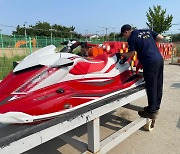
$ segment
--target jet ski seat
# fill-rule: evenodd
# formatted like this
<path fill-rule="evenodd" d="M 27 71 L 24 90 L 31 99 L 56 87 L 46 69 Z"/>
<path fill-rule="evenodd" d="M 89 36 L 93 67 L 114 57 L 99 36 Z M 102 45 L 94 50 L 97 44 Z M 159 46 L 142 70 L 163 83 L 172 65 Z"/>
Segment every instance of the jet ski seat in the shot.
<path fill-rule="evenodd" d="M 92 60 L 86 61 L 82 61 L 77 63 L 70 71 L 71 74 L 77 75 L 81 75 L 95 72 L 100 71 L 105 67 L 108 61 L 108 57 L 106 55 L 102 54 L 100 55 L 99 55 Z"/>

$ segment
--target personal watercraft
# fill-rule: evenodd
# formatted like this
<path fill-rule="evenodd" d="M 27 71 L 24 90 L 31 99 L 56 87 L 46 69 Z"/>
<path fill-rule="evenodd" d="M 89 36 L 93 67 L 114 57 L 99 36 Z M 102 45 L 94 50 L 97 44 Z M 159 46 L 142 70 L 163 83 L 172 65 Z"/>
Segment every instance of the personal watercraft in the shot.
<path fill-rule="evenodd" d="M 124 61 L 115 54 L 111 54 L 104 51 L 103 53 L 90 59 L 85 58 L 72 53 L 73 49 L 84 44 L 76 41 L 69 41 L 69 43 L 64 43 L 65 47 L 59 52 L 55 52 L 55 46 L 51 45 L 38 50 L 25 58 L 14 68 L 12 72 L 3 79 L 0 83 L 0 123 L 31 123 L 47 119 L 50 119 L 65 113 L 76 109 L 86 105 L 89 103 L 93 103 L 93 101 L 116 91 L 134 87 L 142 83 L 143 81 L 142 75 L 134 74 L 130 68 L 129 63 Z"/>

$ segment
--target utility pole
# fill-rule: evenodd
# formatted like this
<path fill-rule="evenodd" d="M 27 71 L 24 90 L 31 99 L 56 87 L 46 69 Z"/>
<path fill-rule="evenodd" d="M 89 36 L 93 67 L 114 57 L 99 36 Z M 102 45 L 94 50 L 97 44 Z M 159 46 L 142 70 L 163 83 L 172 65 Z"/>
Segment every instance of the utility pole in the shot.
<path fill-rule="evenodd" d="M 105 27 L 101 26 L 99 27 L 105 29 L 106 33 L 106 42 L 107 40 L 107 31 L 109 28 L 113 28 L 111 27 Z"/>
<path fill-rule="evenodd" d="M 96 44 L 98 41 L 98 32 L 100 31 L 96 31 Z"/>
<path fill-rule="evenodd" d="M 115 40 L 115 27 L 114 26 L 110 27 L 114 30 L 114 42 Z"/>
<path fill-rule="evenodd" d="M 108 27 L 105 27 L 101 26 L 99 27 L 105 29 L 105 31 L 106 33 L 105 32 L 106 38 L 106 42 L 107 40 L 107 33 Z"/>
<path fill-rule="evenodd" d="M 50 30 L 51 34 L 51 46 L 52 44 L 52 29 L 53 31 L 52 27 L 52 25 Z"/>
<path fill-rule="evenodd" d="M 28 22 L 24 22 L 24 26 L 25 32 L 24 31 L 25 36 L 26 46 L 27 49 L 27 36 L 26 27 L 26 23 Z"/>
<path fill-rule="evenodd" d="M 71 29 L 70 33 L 70 37 L 72 40 L 73 36 L 72 38 L 73 31 Z"/>
<path fill-rule="evenodd" d="M 87 39 L 88 31 L 89 30 L 85 30 L 86 32 L 86 43 L 88 40 Z"/>
<path fill-rule="evenodd" d="M 1 37 L 1 45 L 3 53 L 4 51 L 4 46 L 3 42 L 2 31 L 1 33 L 2 29 L 0 29 Z"/>
<path fill-rule="evenodd" d="M 104 30 L 102 30 L 103 34 L 103 43 L 104 41 Z"/>

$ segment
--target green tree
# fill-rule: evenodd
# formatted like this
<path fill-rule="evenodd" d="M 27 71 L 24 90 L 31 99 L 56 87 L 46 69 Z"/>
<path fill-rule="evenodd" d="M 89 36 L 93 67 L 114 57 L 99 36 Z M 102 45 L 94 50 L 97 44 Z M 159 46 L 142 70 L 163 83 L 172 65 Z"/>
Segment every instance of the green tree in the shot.
<path fill-rule="evenodd" d="M 25 25 L 24 25 L 21 27 L 18 25 L 15 32 L 14 30 L 12 34 L 19 35 L 25 35 L 25 31 L 28 36 L 44 36 L 51 37 L 51 34 L 53 37 L 70 38 L 81 38 L 82 36 L 82 35 L 75 32 L 75 28 L 74 26 L 68 27 L 63 26 L 55 24 L 54 25 L 50 25 L 50 24 L 46 22 L 42 22 L 38 21 L 35 25 L 29 25 L 29 27 L 25 27 Z"/>
<path fill-rule="evenodd" d="M 150 6 L 148 12 L 146 12 L 146 14 L 148 22 L 146 22 L 147 26 L 151 29 L 157 32 L 158 33 L 162 33 L 169 30 L 169 28 L 173 25 L 171 24 L 173 17 L 172 15 L 167 15 L 166 17 L 166 9 L 163 10 L 160 5 L 156 5 L 158 6 L 153 6 L 153 9 L 151 9 Z"/>

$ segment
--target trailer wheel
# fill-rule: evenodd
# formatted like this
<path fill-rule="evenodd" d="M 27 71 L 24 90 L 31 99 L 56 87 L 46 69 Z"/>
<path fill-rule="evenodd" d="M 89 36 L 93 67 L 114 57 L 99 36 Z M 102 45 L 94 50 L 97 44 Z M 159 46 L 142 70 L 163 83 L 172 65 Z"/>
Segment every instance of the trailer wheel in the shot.
<path fill-rule="evenodd" d="M 153 120 L 151 120 L 146 124 L 144 125 L 144 129 L 148 131 L 152 131 L 154 127 L 155 123 L 155 122 L 154 118 Z"/>

